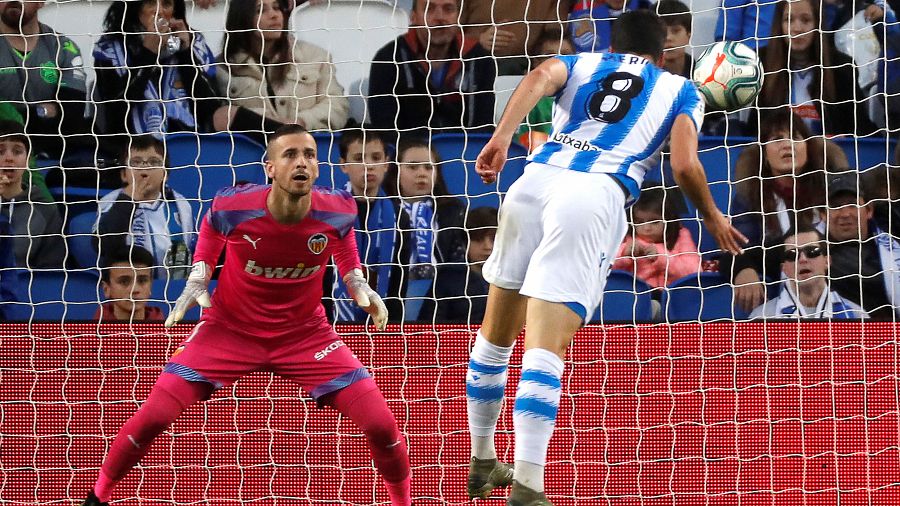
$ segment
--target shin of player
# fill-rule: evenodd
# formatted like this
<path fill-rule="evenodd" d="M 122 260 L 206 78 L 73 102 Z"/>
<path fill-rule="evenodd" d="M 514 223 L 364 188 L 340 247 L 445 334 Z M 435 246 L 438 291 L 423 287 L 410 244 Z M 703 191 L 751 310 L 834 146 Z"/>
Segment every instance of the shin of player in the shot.
<path fill-rule="evenodd" d="M 676 180 L 701 213 L 706 225 L 723 249 L 736 254 L 746 240 L 714 205 L 697 152 L 697 132 L 703 117 L 703 101 L 694 83 L 661 70 L 666 27 L 653 12 L 631 10 L 616 19 L 611 36 L 612 51 L 550 58 L 528 74 L 514 92 L 493 135 L 476 160 L 476 169 L 485 183 L 494 182 L 504 163 L 513 134 L 524 117 L 543 96 L 556 96 L 550 139 L 530 156 L 524 173 L 511 187 L 503 203 L 494 249 L 482 272 L 490 287 L 484 323 L 472 350 L 466 382 L 472 449 L 468 486 L 469 496 L 484 497 L 497 487 L 513 484 L 507 503 L 516 506 L 545 506 L 551 504 L 544 493 L 544 470 L 549 445 L 556 423 L 566 351 L 577 330 L 589 319 L 600 302 L 610 264 L 626 231 L 625 208 L 638 198 L 645 171 L 658 163 L 663 141 L 671 134 L 671 162 Z M 513 479 L 509 480 L 509 467 L 496 459 L 493 436 L 505 389 L 507 367 L 514 339 L 525 322 L 526 328 L 521 377 L 514 397 L 513 416 L 516 441 Z"/>
<path fill-rule="evenodd" d="M 321 189 L 312 186 L 318 174 L 316 142 L 308 132 L 296 125 L 286 125 L 271 135 L 267 149 L 266 173 L 273 181 L 272 186 L 244 185 L 219 191 L 201 228 L 192 269 L 183 292 L 166 321 L 166 327 L 177 323 L 195 302 L 210 309 L 169 360 L 146 401 L 118 433 L 103 464 L 98 480 L 85 505 L 103 505 L 111 499 L 114 487 L 144 456 L 155 439 L 190 405 L 207 398 L 215 389 L 228 386 L 248 374 L 265 369 L 301 385 L 321 405 L 331 406 L 355 422 L 364 432 L 374 461 L 394 505 L 411 505 L 410 468 L 406 444 L 386 401 L 368 371 L 335 333 L 320 304 L 324 266 L 333 258 L 354 301 L 373 318 L 376 328 L 383 331 L 388 315 L 383 302 L 362 276 L 353 227 L 357 210 L 354 199 L 346 192 Z M 214 300 L 206 291 L 214 265 L 225 249 L 226 254 Z"/>

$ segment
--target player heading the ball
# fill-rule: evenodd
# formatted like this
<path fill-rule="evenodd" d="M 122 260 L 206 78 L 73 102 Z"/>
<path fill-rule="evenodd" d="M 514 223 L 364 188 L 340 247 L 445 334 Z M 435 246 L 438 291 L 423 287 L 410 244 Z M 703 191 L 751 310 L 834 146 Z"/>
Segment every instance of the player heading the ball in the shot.
<path fill-rule="evenodd" d="M 166 323 L 168 327 L 179 321 L 194 302 L 210 308 L 170 358 L 141 408 L 118 432 L 85 505 L 104 504 L 111 499 L 114 487 L 148 451 L 153 441 L 190 405 L 209 398 L 213 392 L 254 371 L 269 370 L 301 385 L 321 405 L 330 405 L 355 422 L 364 432 L 376 466 L 383 478 L 393 505 L 410 505 L 410 469 L 406 443 L 384 398 L 366 368 L 335 333 L 321 304 L 324 268 L 332 256 L 354 300 L 373 317 L 376 327 L 383 331 L 388 315 L 382 300 L 363 279 L 353 228 L 358 206 L 349 193 L 312 186 L 318 175 L 317 149 L 314 138 L 299 125 L 285 125 L 269 137 L 265 170 L 273 184 L 230 187 L 219 191 L 201 226 L 194 264 L 184 289 Z M 223 248 L 227 255 L 216 290 L 211 299 L 206 288 Z"/>
<path fill-rule="evenodd" d="M 646 170 L 658 165 L 662 143 L 671 135 L 671 163 L 676 181 L 704 216 L 705 225 L 723 249 L 737 254 L 746 240 L 715 206 L 697 153 L 698 133 L 705 106 L 694 82 L 661 70 L 666 27 L 655 13 L 632 10 L 621 15 L 612 25 L 611 52 L 552 57 L 530 72 L 514 91 L 495 132 L 476 160 L 476 170 L 486 183 L 493 182 L 504 165 L 511 139 L 523 118 L 543 96 L 556 96 L 550 139 L 531 155 L 523 175 L 512 185 L 502 205 L 494 249 L 482 271 L 490 286 L 485 317 L 472 349 L 466 380 L 468 414 L 472 451 L 467 488 L 471 497 L 486 497 L 497 487 L 512 484 L 508 505 L 551 505 L 544 493 L 544 465 L 558 410 L 565 353 L 576 331 L 591 317 L 600 301 L 610 266 L 626 231 L 625 208 L 637 199 Z M 516 442 L 514 472 L 495 457 L 494 434 L 506 386 L 508 362 L 516 339 L 526 322 L 525 349 L 513 411 Z"/>

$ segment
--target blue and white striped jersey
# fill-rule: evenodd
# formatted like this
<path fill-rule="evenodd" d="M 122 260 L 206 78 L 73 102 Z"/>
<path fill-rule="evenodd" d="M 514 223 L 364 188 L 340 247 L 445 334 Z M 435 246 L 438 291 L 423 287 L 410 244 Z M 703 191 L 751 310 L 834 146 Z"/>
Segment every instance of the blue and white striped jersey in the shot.
<path fill-rule="evenodd" d="M 530 156 L 529 160 L 578 171 L 615 174 L 637 200 L 646 171 L 658 164 L 660 149 L 669 134 L 675 119 L 680 114 L 688 114 L 700 130 L 704 112 L 704 102 L 694 83 L 682 77 L 668 73 L 642 57 L 628 54 L 606 53 L 582 53 L 575 55 L 557 57 L 568 67 L 568 80 L 555 98 L 550 138 Z"/>

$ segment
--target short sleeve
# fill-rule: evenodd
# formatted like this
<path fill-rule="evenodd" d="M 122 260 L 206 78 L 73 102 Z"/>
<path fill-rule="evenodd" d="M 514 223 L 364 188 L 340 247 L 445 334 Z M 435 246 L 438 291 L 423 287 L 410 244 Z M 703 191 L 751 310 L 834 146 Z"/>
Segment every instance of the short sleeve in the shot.
<path fill-rule="evenodd" d="M 700 131 L 703 121 L 705 109 L 705 103 L 695 83 L 686 79 L 676 99 L 674 118 L 681 114 L 687 114 L 694 122 L 698 132 Z"/>
<path fill-rule="evenodd" d="M 570 77 L 573 71 L 574 67 L 578 60 L 578 55 L 559 55 L 554 57 L 556 58 L 566 65 L 567 69 L 568 76 Z"/>

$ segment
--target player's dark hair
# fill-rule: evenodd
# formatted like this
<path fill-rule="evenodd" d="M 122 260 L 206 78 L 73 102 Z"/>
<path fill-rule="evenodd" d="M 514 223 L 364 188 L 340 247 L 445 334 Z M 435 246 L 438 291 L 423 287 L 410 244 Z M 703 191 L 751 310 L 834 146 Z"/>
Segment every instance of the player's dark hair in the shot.
<path fill-rule="evenodd" d="M 340 157 L 345 160 L 350 146 L 356 142 L 360 142 L 364 145 L 370 142 L 376 141 L 381 143 L 386 155 L 388 152 L 389 143 L 387 141 L 385 133 L 377 130 L 367 130 L 360 128 L 355 128 L 342 131 L 338 146 Z"/>
<path fill-rule="evenodd" d="M 667 26 L 682 26 L 688 33 L 692 33 L 692 18 L 689 7 L 679 0 L 660 0 L 656 6 L 656 12 Z"/>
<path fill-rule="evenodd" d="M 142 247 L 133 245 L 115 249 L 103 256 L 100 263 L 101 271 L 101 280 L 106 283 L 110 283 L 110 269 L 117 264 L 126 264 L 135 268 L 155 267 L 155 260 L 152 254 L 146 249 Z"/>
<path fill-rule="evenodd" d="M 663 53 L 667 30 L 665 23 L 655 13 L 645 10 L 637 10 L 624 12 L 614 21 L 611 32 L 610 47 L 615 52 L 651 56 L 654 61 L 659 60 Z"/>
<path fill-rule="evenodd" d="M 10 140 L 20 142 L 25 145 L 26 149 L 30 152 L 31 147 L 29 139 L 22 124 L 16 121 L 10 120 L 0 120 L 0 140 Z"/>
<path fill-rule="evenodd" d="M 127 165 L 132 151 L 143 150 L 155 150 L 160 156 L 164 158 L 164 166 L 169 167 L 169 159 L 166 147 L 165 141 L 150 134 L 143 134 L 129 137 L 128 141 L 123 144 L 118 160 L 123 167 Z"/>
<path fill-rule="evenodd" d="M 491 233 L 495 233 L 498 226 L 498 210 L 494 207 L 480 207 L 470 210 L 466 217 L 465 226 L 472 241 L 480 241 Z"/>
<path fill-rule="evenodd" d="M 273 133 L 268 135 L 267 142 L 267 156 L 268 154 L 268 150 L 272 143 L 280 138 L 288 135 L 292 135 L 308 133 L 307 129 L 298 124 L 284 124 L 276 129 Z"/>
<path fill-rule="evenodd" d="M 630 208 L 629 212 L 642 211 L 659 215 L 665 224 L 664 230 L 664 241 L 667 250 L 672 250 L 677 242 L 682 226 L 678 218 L 684 209 L 684 197 L 677 188 L 665 189 L 659 181 L 645 181 L 642 187 L 639 200 Z M 631 224 L 635 223 L 632 217 Z"/>
<path fill-rule="evenodd" d="M 385 176 L 383 186 L 387 194 L 393 196 L 399 196 L 400 194 L 398 173 L 400 164 L 406 151 L 413 148 L 423 148 L 429 150 L 434 163 L 435 169 L 433 191 L 433 197 L 446 197 L 450 195 L 442 175 L 441 166 L 443 162 L 433 145 L 428 141 L 424 139 L 413 137 L 404 137 L 398 142 L 396 154 L 396 163 L 392 164 Z"/>

